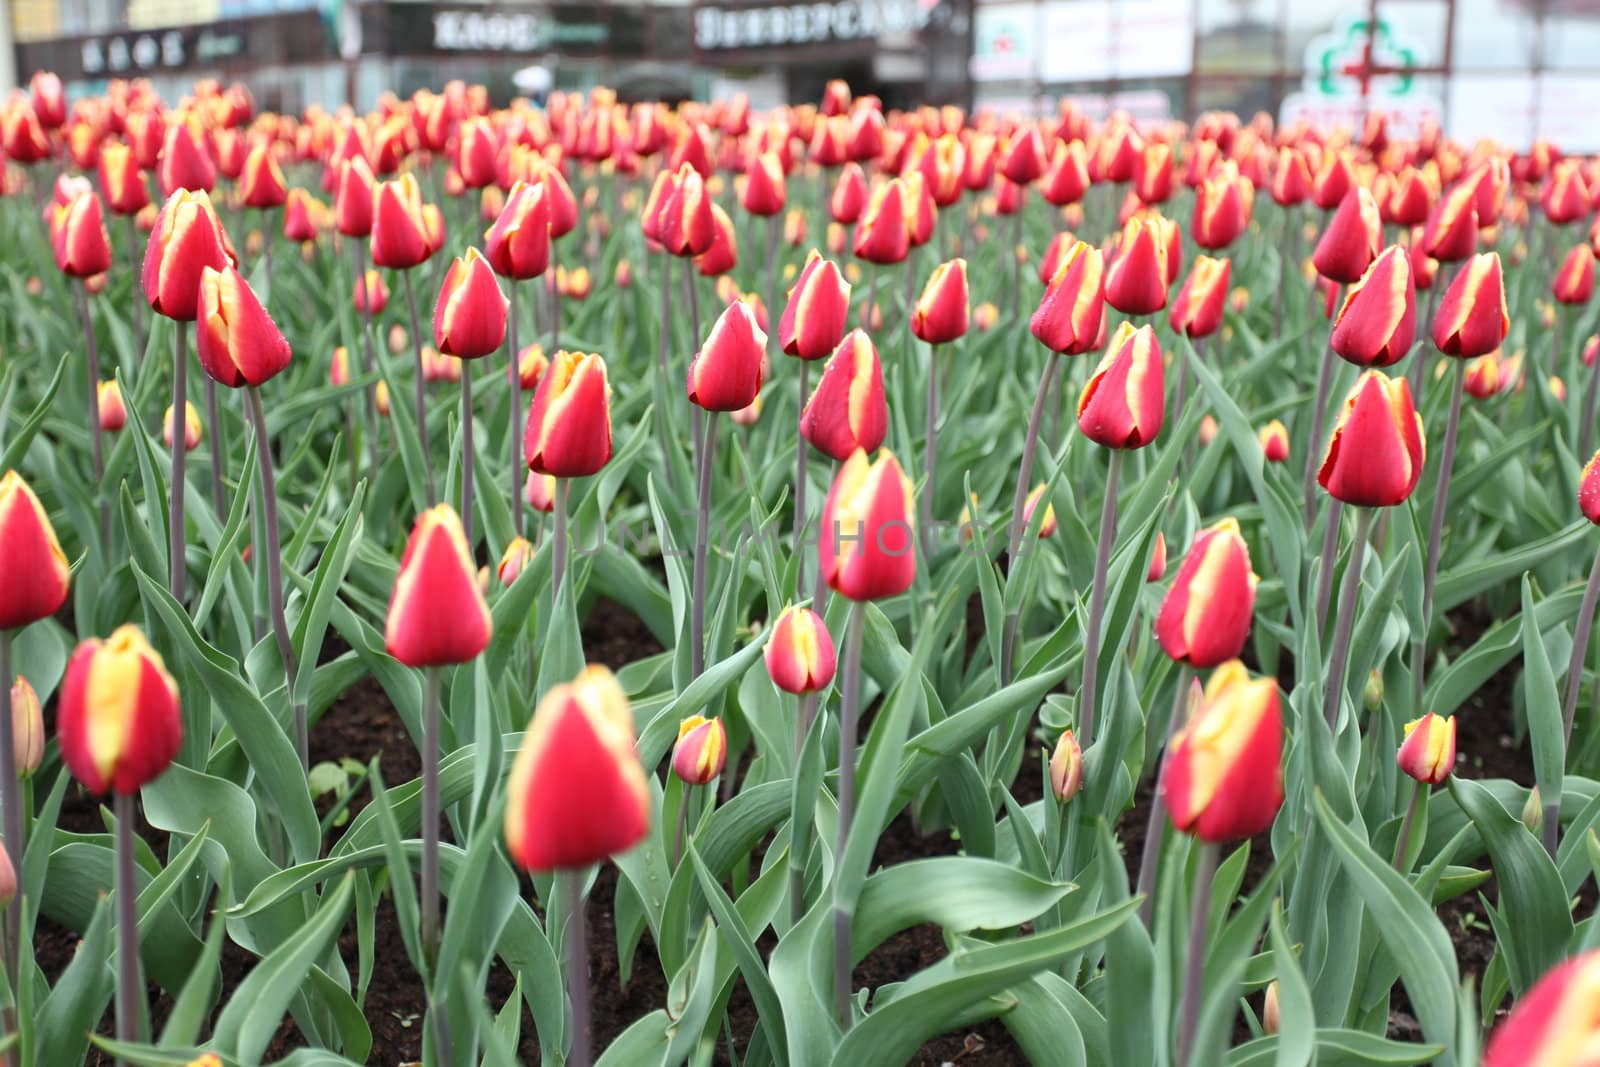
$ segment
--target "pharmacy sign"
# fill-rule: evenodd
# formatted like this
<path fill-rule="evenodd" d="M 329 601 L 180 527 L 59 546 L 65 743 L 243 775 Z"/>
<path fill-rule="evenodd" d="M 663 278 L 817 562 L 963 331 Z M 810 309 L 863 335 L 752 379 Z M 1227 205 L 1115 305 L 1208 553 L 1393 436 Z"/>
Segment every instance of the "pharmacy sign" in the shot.
<path fill-rule="evenodd" d="M 1399 136 L 1413 135 L 1423 118 L 1438 118 L 1443 110 L 1437 97 L 1420 91 L 1414 69 L 1418 64 L 1418 46 L 1402 37 L 1387 20 L 1347 16 L 1329 33 L 1314 37 L 1307 45 L 1303 62 L 1304 78 L 1300 90 L 1285 97 L 1279 117 L 1284 124 L 1305 121 L 1322 128 L 1344 125 L 1358 128 L 1367 112 L 1386 115 L 1392 131 Z"/>

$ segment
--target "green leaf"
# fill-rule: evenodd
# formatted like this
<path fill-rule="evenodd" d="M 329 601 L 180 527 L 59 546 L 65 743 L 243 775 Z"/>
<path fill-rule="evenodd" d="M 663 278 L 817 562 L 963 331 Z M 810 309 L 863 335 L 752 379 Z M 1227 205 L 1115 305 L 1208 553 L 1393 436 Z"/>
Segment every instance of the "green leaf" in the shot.
<path fill-rule="evenodd" d="M 1564 721 L 1554 673 L 1545 643 L 1537 624 L 1532 585 L 1529 574 L 1523 574 L 1521 585 L 1524 696 L 1536 779 L 1541 795 L 1559 807 L 1566 759 L 1566 743 Z"/>
<path fill-rule="evenodd" d="M 1027 922 L 1057 904 L 1074 888 L 1071 884 L 1051 882 L 1032 877 L 1010 865 L 986 859 L 951 856 L 900 863 L 875 873 L 862 884 L 851 932 L 852 961 L 857 963 L 896 932 L 924 923 L 933 923 L 955 932 L 1007 930 Z"/>
<path fill-rule="evenodd" d="M 34 438 L 49 412 L 69 365 L 76 365 L 76 361 L 64 352 L 57 362 L 55 372 L 31 413 L 13 430 L 8 424 L 5 429 L 8 440 L 4 451 L 0 453 L 0 472 L 14 469 L 20 466 Z"/>

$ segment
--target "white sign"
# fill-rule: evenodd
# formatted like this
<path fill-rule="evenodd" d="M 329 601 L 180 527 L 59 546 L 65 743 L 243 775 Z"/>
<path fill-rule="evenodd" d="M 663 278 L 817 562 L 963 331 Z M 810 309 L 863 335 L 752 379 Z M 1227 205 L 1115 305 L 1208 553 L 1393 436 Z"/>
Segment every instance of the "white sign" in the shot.
<path fill-rule="evenodd" d="M 1381 17 L 1374 26 L 1363 16 L 1347 16 L 1329 32 L 1308 41 L 1303 60 L 1304 77 L 1301 89 L 1286 96 L 1280 108 L 1280 123 L 1287 125 L 1304 122 L 1318 129 L 1360 128 L 1368 114 L 1384 115 L 1391 137 L 1414 138 L 1425 120 L 1439 121 L 1444 110 L 1438 96 L 1420 89 L 1413 69 L 1420 64 L 1418 45 L 1405 33 Z"/>
<path fill-rule="evenodd" d="M 974 52 L 969 65 L 972 79 L 979 82 L 1000 81 L 1032 81 L 1037 75 L 1037 42 L 1039 35 L 1041 11 L 1038 5 L 1029 3 L 996 3 L 979 5 L 975 11 L 974 34 Z"/>
<path fill-rule="evenodd" d="M 1040 62 L 1042 79 L 1047 82 L 1101 81 L 1184 76 L 1192 69 L 1194 38 L 1193 0 L 1054 0 L 1046 4 L 1040 40 L 1045 43 Z"/>
<path fill-rule="evenodd" d="M 930 10 L 914 0 L 836 0 L 832 2 L 804 3 L 731 9 L 703 4 L 695 10 L 695 47 L 701 51 L 768 47 L 872 39 L 883 35 L 919 31 L 927 22 Z"/>

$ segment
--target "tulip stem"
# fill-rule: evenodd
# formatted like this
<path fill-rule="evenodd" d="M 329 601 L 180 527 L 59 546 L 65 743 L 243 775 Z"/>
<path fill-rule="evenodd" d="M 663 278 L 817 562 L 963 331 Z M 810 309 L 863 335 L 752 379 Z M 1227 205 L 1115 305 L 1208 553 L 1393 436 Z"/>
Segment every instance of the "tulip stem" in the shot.
<path fill-rule="evenodd" d="M 1331 387 L 1336 357 L 1332 347 L 1332 335 L 1330 330 L 1329 342 L 1325 348 L 1313 405 L 1311 431 L 1306 443 L 1306 461 L 1303 483 L 1304 507 L 1304 522 L 1308 530 L 1314 521 L 1316 510 L 1316 498 L 1313 493 L 1321 451 L 1320 447 L 1324 429 L 1328 393 Z"/>
<path fill-rule="evenodd" d="M 273 227 L 269 224 L 263 224 L 260 228 L 262 239 L 262 249 L 265 268 L 268 279 L 268 303 L 270 303 L 271 289 L 271 280 L 274 273 L 273 254 Z M 269 216 L 267 211 L 260 209 L 252 211 L 254 216 L 258 223 L 264 223 L 269 222 Z"/>
<path fill-rule="evenodd" d="M 1422 389 L 1424 378 L 1425 363 L 1423 358 L 1424 350 L 1419 346 L 1408 369 L 1407 381 L 1413 397 L 1414 406 L 1420 411 L 1422 404 Z M 1442 279 L 1436 279 L 1435 285 L 1429 289 L 1424 312 L 1417 322 L 1422 323 L 1431 323 L 1437 295 L 1442 284 Z"/>
<path fill-rule="evenodd" d="M 1348 665 L 1347 661 L 1361 579 L 1362 566 L 1374 509 L 1361 507 L 1356 509 L 1356 526 L 1347 568 L 1344 577 L 1332 650 L 1325 668 L 1326 678 L 1324 694 L 1325 713 L 1329 729 L 1335 733 Z M 1335 560 L 1329 559 L 1327 564 L 1331 569 Z"/>
<path fill-rule="evenodd" d="M 1085 750 L 1092 744 L 1097 708 L 1098 655 L 1105 603 L 1108 566 L 1116 533 L 1118 484 L 1122 455 L 1121 450 L 1112 450 L 1109 461 L 1102 510 L 1089 615 L 1085 637 L 1083 680 L 1079 706 L 1080 744 Z"/>
<path fill-rule="evenodd" d="M 664 395 L 671 395 L 669 352 L 671 341 L 672 295 L 672 277 L 671 262 L 664 251 L 661 273 L 661 298 L 658 355 L 658 370 Z M 675 435 L 670 423 L 664 419 L 662 426 L 662 455 L 669 489 L 675 497 L 679 489 L 676 483 L 676 469 L 669 456 L 669 443 Z"/>
<path fill-rule="evenodd" d="M 1600 399 L 1600 354 L 1598 354 L 1592 366 L 1590 381 L 1586 393 L 1579 436 L 1580 440 L 1578 459 L 1586 463 L 1586 457 L 1593 455 L 1590 451 L 1593 440 L 1593 431 L 1597 409 L 1597 399 Z"/>
<path fill-rule="evenodd" d="M 589 976 L 588 930 L 582 870 L 562 869 L 556 873 L 564 896 L 571 911 L 565 934 L 567 973 L 565 977 L 572 1008 L 571 1041 L 565 1067 L 591 1067 L 591 996 Z"/>
<path fill-rule="evenodd" d="M 379 423 L 376 405 L 376 385 L 368 385 L 364 390 L 369 434 L 368 443 L 372 476 L 376 477 L 380 462 L 378 443 Z M 362 312 L 362 345 L 361 352 L 363 376 L 372 374 L 375 365 L 371 335 L 372 321 L 371 305 L 372 294 L 366 292 Z M 365 283 L 365 269 L 360 238 L 346 237 L 350 252 L 353 285 Z"/>
<path fill-rule="evenodd" d="M 146 340 L 144 306 L 141 288 L 136 284 L 131 294 L 131 302 L 133 306 L 133 317 L 137 357 L 142 362 L 145 356 Z M 135 216 L 130 214 L 125 216 L 130 262 L 135 263 L 139 262 L 139 254 L 140 240 Z"/>
<path fill-rule="evenodd" d="M 1563 704 L 1563 719 L 1566 743 L 1570 744 L 1571 736 L 1574 728 L 1576 708 L 1597 605 L 1600 601 L 1600 554 L 1597 554 L 1590 571 L 1579 613 L 1575 625 L 1574 639 L 1567 673 Z"/>
<path fill-rule="evenodd" d="M 677 815 L 671 866 L 671 870 L 676 870 L 680 865 L 683 853 L 683 848 L 688 812 L 695 786 L 685 783 Z"/>
<path fill-rule="evenodd" d="M 797 452 L 794 502 L 793 551 L 801 557 L 797 578 L 797 587 L 803 587 L 805 567 L 803 544 L 807 522 L 807 475 L 809 444 L 804 437 L 797 434 Z M 797 417 L 802 416 L 809 397 L 810 360 L 801 359 L 799 373 L 799 404 Z"/>
<path fill-rule="evenodd" d="M 207 420 L 210 426 L 211 480 L 212 501 L 215 513 L 220 520 L 225 520 L 227 512 L 222 472 L 224 467 L 224 452 L 215 380 L 208 375 L 204 379 Z"/>
<path fill-rule="evenodd" d="M 936 467 L 938 405 L 939 363 L 938 359 L 939 349 L 937 345 L 929 344 L 928 376 L 926 394 L 925 480 L 919 503 L 922 547 L 925 565 L 931 568 L 935 546 L 933 526 L 934 513 L 933 502 Z"/>
<path fill-rule="evenodd" d="M 115 831 L 115 887 L 117 926 L 117 953 L 116 1028 L 119 1041 L 133 1042 L 138 1040 L 140 1008 L 139 1002 L 143 989 L 140 973 L 137 895 L 134 850 L 135 795 L 118 790 L 114 797 Z"/>
<path fill-rule="evenodd" d="M 181 605 L 185 598 L 186 575 L 184 510 L 187 450 L 186 446 L 187 364 L 187 322 L 175 321 L 173 381 L 173 399 L 170 429 L 171 442 L 171 476 L 169 506 L 169 586 L 175 600 Z"/>
<path fill-rule="evenodd" d="M 1044 408 L 1051 389 L 1052 380 L 1060 371 L 1060 361 L 1057 353 L 1051 352 L 1046 357 L 1047 363 L 1037 390 L 1025 438 L 1013 500 L 1007 557 L 1007 581 L 1017 567 L 1018 555 L 1026 525 L 1023 516 Z M 1017 611 L 1006 617 L 1003 631 L 1000 670 L 1001 686 L 1007 685 L 1011 681 L 1020 616 Z"/>
<path fill-rule="evenodd" d="M 95 494 L 98 499 L 99 539 L 101 552 L 109 552 L 110 526 L 109 503 L 104 486 L 104 458 L 103 433 L 99 415 L 98 393 L 100 373 L 97 345 L 91 309 L 85 285 L 77 284 L 72 286 L 84 333 L 88 390 L 87 400 L 91 443 L 91 454 Z"/>
<path fill-rule="evenodd" d="M 1407 859 L 1421 796 L 1427 785 L 1418 781 L 1413 781 L 1413 789 L 1397 840 L 1392 865 L 1396 871 L 1403 875 L 1407 874 L 1409 866 Z"/>
<path fill-rule="evenodd" d="M 508 336 L 511 358 L 510 393 L 511 397 L 508 432 L 510 495 L 509 501 L 512 513 L 514 534 L 518 537 L 524 537 L 526 504 L 522 494 L 525 467 L 522 458 L 522 435 L 523 425 L 521 395 L 521 372 L 520 349 L 518 345 L 518 296 L 516 283 L 513 279 L 508 282 L 509 297 Z"/>
<path fill-rule="evenodd" d="M 1325 624 L 1327 611 L 1330 602 L 1339 536 L 1342 520 L 1342 502 L 1335 498 L 1330 498 L 1320 558 L 1321 564 L 1318 583 L 1315 618 L 1319 628 Z"/>
<path fill-rule="evenodd" d="M 405 282 L 408 309 L 416 366 L 415 401 L 417 433 L 422 455 L 428 502 L 430 506 L 438 501 L 432 468 L 426 420 L 426 384 L 424 370 L 422 337 L 420 333 L 413 281 L 409 269 L 401 272 Z"/>
<path fill-rule="evenodd" d="M 421 854 L 421 930 L 422 950 L 430 969 L 437 960 L 440 938 L 439 861 L 440 816 L 439 749 L 441 670 L 436 665 L 424 668 L 424 681 L 421 822 L 422 843 Z"/>
<path fill-rule="evenodd" d="M 1455 452 L 1464 390 L 1465 359 L 1454 359 L 1449 414 L 1436 479 L 1436 487 L 1432 504 L 1422 600 L 1422 612 L 1413 638 L 1412 649 L 1413 715 L 1421 716 L 1426 671 L 1427 636 L 1433 608 L 1434 593 L 1439 566 L 1444 515 L 1448 500 L 1449 481 Z"/>
<path fill-rule="evenodd" d="M 469 554 L 473 553 L 474 537 L 473 502 L 474 464 L 472 389 L 471 381 L 472 369 L 470 361 L 462 360 L 460 387 L 462 456 L 461 517 L 465 539 Z"/>
<path fill-rule="evenodd" d="M 0 708 L 4 708 L 4 721 L 0 725 L 0 815 L 3 819 L 4 846 L 20 887 L 6 906 L 4 946 L 6 973 L 11 982 L 14 998 L 19 984 L 21 925 L 22 919 L 21 894 L 24 842 L 23 815 L 16 764 L 15 738 L 13 717 L 15 713 L 11 695 L 14 678 L 12 659 L 13 629 L 0 630 Z"/>
<path fill-rule="evenodd" d="M 264 531 L 267 544 L 256 547 L 263 552 L 268 572 L 268 593 L 274 631 L 285 673 L 293 710 L 294 741 L 303 771 L 309 768 L 308 733 L 305 703 L 298 698 L 296 661 L 285 612 L 274 467 L 267 434 L 266 421 L 258 387 L 249 385 L 248 392 L 252 421 L 256 435 Z"/>
<path fill-rule="evenodd" d="M 777 240 L 780 214 L 774 214 L 767 217 L 765 225 L 765 237 L 766 309 L 769 317 L 782 314 L 776 303 L 776 278 Z M 769 349 L 777 351 L 777 331 L 773 330 L 769 335 Z M 780 320 L 771 319 L 775 322 Z"/>
<path fill-rule="evenodd" d="M 855 762 L 860 696 L 860 681 L 864 611 L 864 602 L 852 600 L 847 618 L 841 689 L 837 843 L 835 857 L 843 857 L 848 840 L 853 816 L 856 782 Z M 834 951 L 834 1004 L 837 1020 L 848 1030 L 851 1017 L 851 912 L 836 902 L 833 919 Z"/>
<path fill-rule="evenodd" d="M 1150 928 L 1153 920 L 1154 894 L 1167 811 L 1163 793 L 1166 769 L 1166 751 L 1170 750 L 1172 740 L 1184 724 L 1188 693 L 1193 672 L 1189 664 L 1180 664 L 1173 704 L 1166 737 L 1166 743 L 1161 754 L 1154 791 L 1151 800 L 1135 893 L 1143 898 L 1139 906 L 1139 916 L 1146 929 Z"/>
<path fill-rule="evenodd" d="M 793 839 L 794 829 L 791 825 L 791 839 L 788 860 L 789 870 L 790 917 L 792 925 L 798 924 L 805 912 L 805 879 L 806 857 L 795 850 Z M 797 768 L 810 725 L 806 711 L 808 694 L 796 695 L 794 747 L 790 766 Z"/>
<path fill-rule="evenodd" d="M 1188 1067 L 1195 1059 L 1194 1042 L 1199 1022 L 1209 914 L 1213 880 L 1218 863 L 1219 846 L 1214 842 L 1199 841 L 1195 864 L 1195 877 L 1192 897 L 1177 1042 L 1177 1055 L 1175 1063 L 1179 1067 Z"/>
<path fill-rule="evenodd" d="M 705 658 L 705 639 L 706 575 L 710 530 L 711 497 L 714 457 L 717 443 L 718 429 L 716 418 L 706 419 L 698 482 L 697 523 L 693 562 L 691 634 L 692 650 L 692 678 L 697 678 L 704 672 Z"/>
<path fill-rule="evenodd" d="M 552 537 L 552 608 L 566 579 L 567 563 L 568 511 L 570 480 L 561 476 L 554 479 L 553 508 L 554 517 Z"/>

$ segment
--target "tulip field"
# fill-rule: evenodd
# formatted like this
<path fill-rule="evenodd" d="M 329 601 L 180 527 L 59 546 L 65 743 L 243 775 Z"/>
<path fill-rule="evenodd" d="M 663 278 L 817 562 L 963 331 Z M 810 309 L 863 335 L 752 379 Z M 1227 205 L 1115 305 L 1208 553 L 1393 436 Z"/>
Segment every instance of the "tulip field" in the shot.
<path fill-rule="evenodd" d="M 1043 118 L 932 106 L 900 112 L 834 81 L 822 99 L 761 112 L 741 98 L 674 105 L 622 102 L 605 89 L 495 107 L 480 86 L 384 96 L 372 112 L 266 113 L 243 86 L 200 82 L 180 101 L 133 81 L 75 100 L 46 72 L 0 105 L 0 907 L 0 1061 L 21 1065 L 332 1065 L 1286 1067 L 1595 1067 L 1600 1064 L 1600 661 L 1593 624 L 1600 598 L 1599 160 L 1550 145 L 1456 144 L 1435 127 L 1316 129 L 1221 113 L 1155 125 L 1054 105 Z"/>

